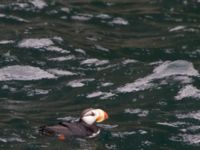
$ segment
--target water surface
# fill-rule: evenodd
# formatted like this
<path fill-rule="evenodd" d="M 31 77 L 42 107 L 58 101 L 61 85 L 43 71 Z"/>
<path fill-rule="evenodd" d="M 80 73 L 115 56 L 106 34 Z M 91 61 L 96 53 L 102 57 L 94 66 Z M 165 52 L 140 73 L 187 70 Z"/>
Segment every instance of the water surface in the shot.
<path fill-rule="evenodd" d="M 200 148 L 200 77 L 200 61 L 200 0 L 190 0 L 139 0 L 112 0 L 108 1 L 92 0 L 1 0 L 0 5 L 0 126 L 0 149 L 14 149 L 18 150 L 27 149 L 35 150 L 46 149 L 51 150 L 55 149 L 106 150 L 141 150 L 170 149 L 195 150 Z M 37 130 L 40 125 L 55 123 L 63 119 L 67 120 L 76 119 L 82 110 L 89 107 L 102 108 L 108 112 L 110 116 L 109 120 L 99 125 L 104 129 L 96 139 L 70 139 L 65 142 L 61 142 L 57 140 L 39 135 Z"/>

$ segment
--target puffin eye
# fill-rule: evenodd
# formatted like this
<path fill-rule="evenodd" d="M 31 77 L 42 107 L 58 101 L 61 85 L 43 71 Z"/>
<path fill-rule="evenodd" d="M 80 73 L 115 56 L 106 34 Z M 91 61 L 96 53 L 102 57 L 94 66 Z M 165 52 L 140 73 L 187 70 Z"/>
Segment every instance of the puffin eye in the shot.
<path fill-rule="evenodd" d="M 95 113 L 93 112 L 92 111 L 91 116 L 95 116 Z"/>

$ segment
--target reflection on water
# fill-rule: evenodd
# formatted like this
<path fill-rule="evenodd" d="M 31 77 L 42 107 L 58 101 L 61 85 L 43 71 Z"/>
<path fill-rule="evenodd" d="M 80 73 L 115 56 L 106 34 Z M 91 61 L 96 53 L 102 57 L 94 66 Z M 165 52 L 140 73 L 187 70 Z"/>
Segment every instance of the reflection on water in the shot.
<path fill-rule="evenodd" d="M 198 76 L 199 74 L 193 67 L 191 63 L 185 61 L 179 60 L 172 62 L 165 62 L 160 65 L 153 70 L 153 74 L 149 75 L 148 76 L 144 78 L 138 79 L 133 83 L 129 83 L 123 87 L 118 88 L 118 91 L 121 92 L 130 92 L 142 90 L 147 89 L 152 87 L 150 86 L 155 86 L 155 84 L 149 83 L 152 81 L 164 78 L 166 80 L 168 77 L 175 76 L 177 77 L 173 79 L 175 79 L 182 80 L 182 82 L 187 82 L 190 79 L 187 79 L 191 76 Z M 187 78 L 178 78 L 179 76 L 184 77 L 182 76 L 187 76 Z M 186 79 L 187 81 L 185 81 Z M 165 82 L 164 84 L 166 84 Z"/>
<path fill-rule="evenodd" d="M 187 0 L 182 1 L 176 0 L 172 1 L 140 0 L 109 1 L 71 0 L 67 1 L 61 0 L 20 0 L 16 1 L 8 0 L 1 0 L 0 9 L 0 59 L 0 149 L 67 149 L 108 149 L 185 149 L 198 149 L 200 142 L 200 128 L 199 124 L 200 116 L 199 109 L 200 87 L 199 81 L 200 35 L 199 16 L 200 4 L 198 0 L 191 1 Z M 87 107 L 103 108 L 108 111 L 110 117 L 108 121 L 100 125 L 104 130 L 96 139 L 70 139 L 61 143 L 53 138 L 47 138 L 39 135 L 37 130 L 40 125 L 55 123 L 61 120 L 73 120 L 78 118 L 80 112 Z"/>

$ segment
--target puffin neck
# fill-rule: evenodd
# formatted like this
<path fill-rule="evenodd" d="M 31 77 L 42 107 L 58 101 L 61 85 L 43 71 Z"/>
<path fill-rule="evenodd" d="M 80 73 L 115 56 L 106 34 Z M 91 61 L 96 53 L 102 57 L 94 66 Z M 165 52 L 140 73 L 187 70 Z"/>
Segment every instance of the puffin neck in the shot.
<path fill-rule="evenodd" d="M 83 126 L 87 128 L 87 130 L 89 130 L 95 133 L 96 132 L 99 130 L 99 127 L 94 123 L 91 125 L 86 124 L 83 120 L 80 119 L 79 121 Z"/>
<path fill-rule="evenodd" d="M 92 126 L 96 124 L 94 123 L 90 125 L 85 122 L 80 118 L 79 121 L 80 123 L 87 127 L 91 127 Z"/>

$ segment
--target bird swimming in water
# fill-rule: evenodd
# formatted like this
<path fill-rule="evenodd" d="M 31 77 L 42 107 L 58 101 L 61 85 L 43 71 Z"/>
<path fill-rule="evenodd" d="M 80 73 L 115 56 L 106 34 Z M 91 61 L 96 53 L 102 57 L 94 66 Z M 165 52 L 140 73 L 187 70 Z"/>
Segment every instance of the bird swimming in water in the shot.
<path fill-rule="evenodd" d="M 64 140 L 67 138 L 72 137 L 85 137 L 90 138 L 95 137 L 100 133 L 100 129 L 96 124 L 96 122 L 101 122 L 107 119 L 108 119 L 108 114 L 104 111 L 102 109 L 98 109 L 88 108 L 90 109 L 86 109 L 82 112 L 79 120 L 75 122 L 61 122 L 55 125 L 49 126 L 44 126 L 40 127 L 39 131 L 44 135 L 50 136 L 54 136 L 58 137 L 58 139 L 63 141 Z"/>

